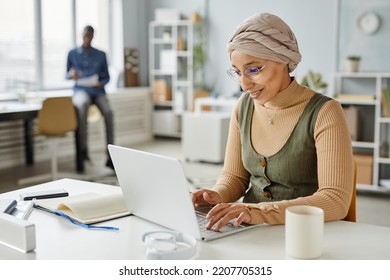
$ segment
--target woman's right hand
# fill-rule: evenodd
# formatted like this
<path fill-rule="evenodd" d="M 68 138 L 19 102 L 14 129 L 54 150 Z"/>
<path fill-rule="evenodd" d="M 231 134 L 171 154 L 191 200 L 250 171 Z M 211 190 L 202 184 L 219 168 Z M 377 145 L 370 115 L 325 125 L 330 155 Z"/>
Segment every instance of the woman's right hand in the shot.
<path fill-rule="evenodd" d="M 221 202 L 221 198 L 219 194 L 215 191 L 208 189 L 201 189 L 192 193 L 191 195 L 194 206 L 213 205 L 215 205 Z"/>

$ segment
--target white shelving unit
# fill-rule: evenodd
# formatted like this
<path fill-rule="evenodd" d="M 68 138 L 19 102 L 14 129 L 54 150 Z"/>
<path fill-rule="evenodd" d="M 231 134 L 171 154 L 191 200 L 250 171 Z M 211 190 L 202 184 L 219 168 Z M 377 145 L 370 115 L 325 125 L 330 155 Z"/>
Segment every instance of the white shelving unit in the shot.
<path fill-rule="evenodd" d="M 390 73 L 375 73 L 371 72 L 365 73 L 358 73 L 334 73 L 330 87 L 330 95 L 340 101 L 343 107 L 354 106 L 358 108 L 359 114 L 360 133 L 358 139 L 352 141 L 352 146 L 355 153 L 363 153 L 372 155 L 373 159 L 372 172 L 372 184 L 358 184 L 357 189 L 376 192 L 390 192 L 390 187 L 385 187 L 380 185 L 381 180 L 386 179 L 390 181 L 390 148 L 383 149 L 390 146 L 390 118 L 384 116 L 382 97 L 382 90 L 386 88 L 390 88 Z M 341 94 L 343 97 L 338 98 Z"/>
<path fill-rule="evenodd" d="M 193 24 L 190 20 L 178 20 L 180 21 L 164 22 L 153 21 L 149 23 L 149 79 L 151 86 L 154 81 L 162 79 L 166 81 L 172 93 L 172 100 L 165 100 L 154 104 L 153 119 L 153 131 L 154 135 L 177 137 L 181 137 L 181 126 L 182 114 L 192 107 L 193 97 Z"/>

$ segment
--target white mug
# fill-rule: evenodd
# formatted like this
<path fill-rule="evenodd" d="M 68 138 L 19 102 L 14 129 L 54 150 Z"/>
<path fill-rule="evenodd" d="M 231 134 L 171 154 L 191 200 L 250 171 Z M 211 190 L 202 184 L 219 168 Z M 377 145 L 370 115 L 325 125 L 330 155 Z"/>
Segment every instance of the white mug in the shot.
<path fill-rule="evenodd" d="M 291 206 L 286 209 L 285 232 L 285 248 L 287 255 L 295 258 L 306 259 L 311 259 L 320 257 L 322 253 L 324 225 L 324 211 L 320 208 L 312 206 L 301 205 L 299 206 Z"/>

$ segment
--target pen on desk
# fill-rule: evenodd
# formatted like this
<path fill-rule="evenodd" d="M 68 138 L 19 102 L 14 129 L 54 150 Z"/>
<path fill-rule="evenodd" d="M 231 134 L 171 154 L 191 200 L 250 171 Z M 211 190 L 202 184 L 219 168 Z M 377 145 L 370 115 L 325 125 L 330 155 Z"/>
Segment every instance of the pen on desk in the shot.
<path fill-rule="evenodd" d="M 21 217 L 23 220 L 27 220 L 33 209 L 34 203 L 35 203 L 35 199 L 32 199 L 28 204 L 24 213 L 23 212 L 23 216 Z"/>

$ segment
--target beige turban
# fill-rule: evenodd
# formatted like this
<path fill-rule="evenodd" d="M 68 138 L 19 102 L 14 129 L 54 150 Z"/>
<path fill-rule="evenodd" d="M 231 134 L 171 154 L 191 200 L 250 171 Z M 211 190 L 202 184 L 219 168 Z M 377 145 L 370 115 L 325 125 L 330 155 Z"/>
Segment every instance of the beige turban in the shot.
<path fill-rule="evenodd" d="M 289 72 L 293 71 L 301 60 L 301 56 L 295 36 L 293 32 L 287 24 L 277 16 L 267 13 L 262 13 L 251 16 L 238 26 L 230 38 L 227 47 L 227 51 L 231 54 L 232 50 L 236 50 L 246 54 L 264 59 L 270 60 L 285 64 L 288 64 Z"/>

